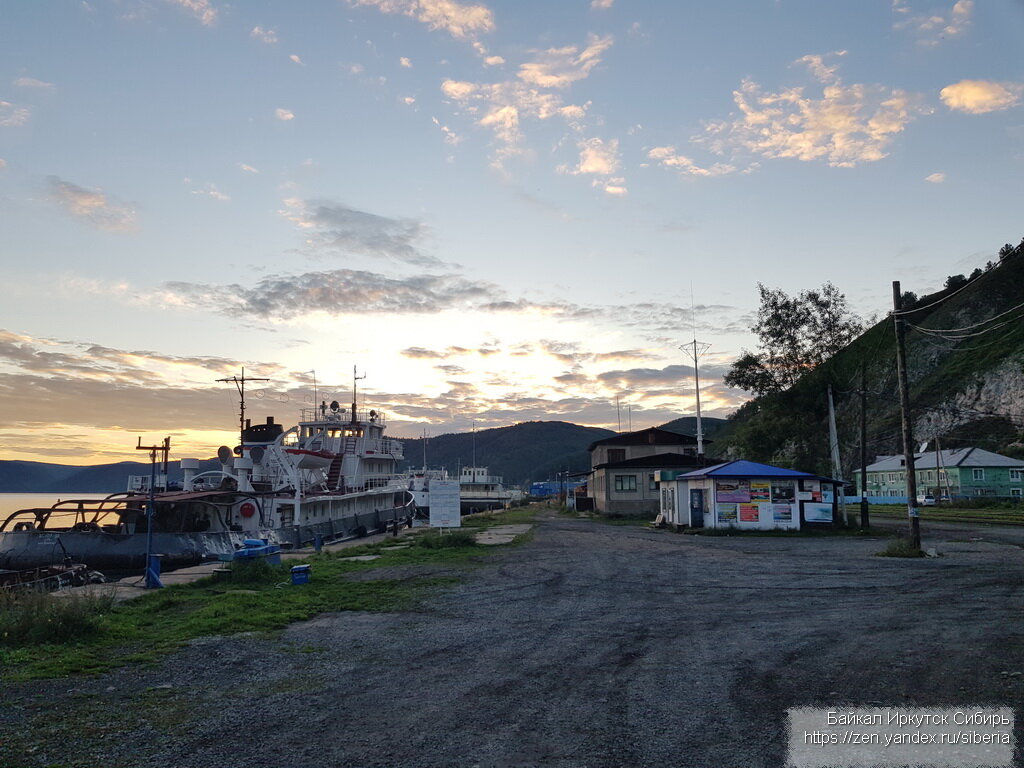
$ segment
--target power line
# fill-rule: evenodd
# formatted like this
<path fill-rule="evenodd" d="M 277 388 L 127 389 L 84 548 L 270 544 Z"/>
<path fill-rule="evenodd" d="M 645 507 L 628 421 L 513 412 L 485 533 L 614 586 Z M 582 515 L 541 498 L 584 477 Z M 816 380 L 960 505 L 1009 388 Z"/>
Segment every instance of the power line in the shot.
<path fill-rule="evenodd" d="M 982 326 L 1024 307 L 1024 302 L 1021 303 L 991 318 L 974 324 L 955 329 L 925 329 L 912 325 L 909 326 L 922 331 L 929 331 L 939 333 L 951 333 L 965 331 Z"/>

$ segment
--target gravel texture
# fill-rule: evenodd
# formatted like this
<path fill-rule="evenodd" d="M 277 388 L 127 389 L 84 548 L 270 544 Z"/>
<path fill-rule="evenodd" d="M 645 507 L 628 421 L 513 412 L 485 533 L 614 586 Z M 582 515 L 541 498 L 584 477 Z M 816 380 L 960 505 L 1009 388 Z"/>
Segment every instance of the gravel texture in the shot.
<path fill-rule="evenodd" d="M 999 532 L 946 526 L 924 539 L 944 556 L 914 560 L 873 557 L 885 541 L 859 538 L 698 537 L 563 518 L 544 518 L 528 544 L 501 551 L 415 612 L 397 614 L 341 613 L 294 625 L 278 635 L 199 639 L 155 668 L 122 669 L 99 678 L 5 685 L 0 709 L 0 766 L 140 766 L 163 763 L 181 768 L 367 766 L 779 766 L 785 763 L 786 708 L 809 705 L 1013 706 L 1017 714 L 1017 743 L 1023 745 L 1024 677 L 1024 550 L 1013 541 L 970 540 Z"/>

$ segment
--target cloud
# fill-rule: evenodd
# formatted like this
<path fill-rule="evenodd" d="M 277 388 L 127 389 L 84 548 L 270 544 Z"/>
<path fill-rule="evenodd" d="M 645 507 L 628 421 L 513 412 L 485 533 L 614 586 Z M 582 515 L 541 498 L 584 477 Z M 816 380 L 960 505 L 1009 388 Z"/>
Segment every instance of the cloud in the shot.
<path fill-rule="evenodd" d="M 4 158 L 0 158 L 0 170 L 4 170 L 7 166 L 7 162 Z"/>
<path fill-rule="evenodd" d="M 350 4 L 356 7 L 363 6 L 377 7 L 384 14 L 400 14 L 413 18 L 435 30 L 445 31 L 456 39 L 465 40 L 473 39 L 479 34 L 491 32 L 495 27 L 492 12 L 484 5 L 463 4 L 452 0 L 349 0 Z"/>
<path fill-rule="evenodd" d="M 192 13 L 204 26 L 211 26 L 216 22 L 218 13 L 216 9 L 211 6 L 209 0 L 166 0 Z"/>
<path fill-rule="evenodd" d="M 12 81 L 12 83 L 15 87 L 49 89 L 54 87 L 53 83 L 43 81 L 35 78 L 27 77 L 21 77 Z"/>
<path fill-rule="evenodd" d="M 483 58 L 483 62 L 485 66 L 490 67 L 497 66 L 501 65 L 505 63 L 505 59 L 498 55 L 488 55 Z"/>
<path fill-rule="evenodd" d="M 678 153 L 673 145 L 652 148 L 648 153 L 648 158 L 664 166 L 677 171 L 683 176 L 710 177 L 724 175 L 736 172 L 738 168 L 733 164 L 717 163 L 707 167 L 698 166 L 690 157 Z"/>
<path fill-rule="evenodd" d="M 278 42 L 278 38 L 276 30 L 272 29 L 265 29 L 259 26 L 255 26 L 250 33 L 250 37 L 261 41 L 268 44 L 274 44 Z"/>
<path fill-rule="evenodd" d="M 296 54 L 291 54 L 288 58 L 294 63 L 299 64 L 297 65 L 305 66 L 300 57 Z"/>
<path fill-rule="evenodd" d="M 925 181 L 936 184 L 942 184 L 946 179 L 946 174 L 943 172 L 937 172 L 929 175 L 930 176 L 925 177 Z"/>
<path fill-rule="evenodd" d="M 255 174 L 260 174 L 259 170 L 252 166 L 245 163 L 237 163 L 238 167 L 245 172 Z"/>
<path fill-rule="evenodd" d="M 203 188 L 191 190 L 191 194 L 207 196 L 220 201 L 226 202 L 231 200 L 230 196 L 222 192 L 211 182 L 201 187 Z"/>
<path fill-rule="evenodd" d="M 98 229 L 119 232 L 129 231 L 135 229 L 136 215 L 134 209 L 127 205 L 113 202 L 100 189 L 87 189 L 52 175 L 48 179 L 50 196 L 66 210 L 74 216 L 84 220 Z"/>
<path fill-rule="evenodd" d="M 590 73 L 602 60 L 602 54 L 614 43 L 611 36 L 600 37 L 590 34 L 587 46 L 581 50 L 574 46 L 548 49 L 539 53 L 538 60 L 521 64 L 517 75 L 523 82 L 543 88 L 553 88 L 564 89 L 579 80 L 586 78 Z"/>
<path fill-rule="evenodd" d="M 577 146 L 580 151 L 580 157 L 578 165 L 571 169 L 566 168 L 562 171 L 573 175 L 590 174 L 607 176 L 615 173 L 620 166 L 617 138 L 605 142 L 599 138 L 593 138 L 580 141 Z"/>
<path fill-rule="evenodd" d="M 940 92 L 940 97 L 945 105 L 950 109 L 971 114 L 980 114 L 1008 109 L 1018 104 L 1024 91 L 1024 84 L 1009 82 L 999 82 L 979 80 L 963 80 L 945 87 Z"/>
<path fill-rule="evenodd" d="M 592 0 L 591 4 L 591 8 L 598 9 L 608 9 L 612 7 L 614 3 L 614 0 Z"/>
<path fill-rule="evenodd" d="M 936 11 L 925 13 L 912 13 L 905 0 L 893 0 L 893 11 L 899 16 L 893 25 L 894 29 L 901 30 L 907 29 L 918 35 L 920 45 L 934 46 L 946 39 L 960 36 L 970 27 L 974 8 L 974 0 L 957 0 L 948 11 Z"/>
<path fill-rule="evenodd" d="M 275 116 L 280 120 L 285 121 L 289 121 L 295 118 L 294 113 L 289 110 L 282 108 L 276 108 L 275 111 Z"/>
<path fill-rule="evenodd" d="M 412 68 L 412 63 L 408 57 L 400 57 L 399 62 L 401 67 L 406 68 Z"/>
<path fill-rule="evenodd" d="M 464 308 L 500 290 L 492 284 L 468 280 L 458 275 L 422 275 L 394 278 L 366 271 L 341 269 L 330 271 L 266 277 L 251 287 L 234 284 L 221 286 L 182 282 L 165 283 L 162 295 L 155 297 L 172 306 L 191 305 L 229 315 L 269 321 L 285 321 L 316 312 L 332 316 L 376 314 L 432 314 L 451 309 Z"/>
<path fill-rule="evenodd" d="M 6 101 L 0 100 L 0 127 L 15 127 L 23 125 L 28 122 L 31 115 L 31 110 L 27 107 L 22 107 Z"/>
<path fill-rule="evenodd" d="M 421 251 L 419 246 L 429 233 L 421 222 L 411 219 L 386 217 L 348 207 L 337 202 L 291 198 L 285 201 L 286 208 L 279 212 L 303 231 L 309 245 L 316 249 L 390 259 L 414 265 L 431 267 L 444 266 L 444 262 Z"/>
<path fill-rule="evenodd" d="M 902 90 L 862 84 L 843 85 L 836 73 L 836 67 L 827 67 L 819 57 L 804 57 L 797 62 L 809 65 L 811 72 L 822 84 L 821 97 L 806 96 L 804 87 L 793 87 L 777 92 L 767 92 L 753 80 L 744 80 L 739 90 L 734 91 L 734 100 L 741 114 L 729 120 L 714 122 L 706 126 L 705 139 L 716 153 L 723 154 L 728 150 L 746 150 L 767 158 L 789 158 L 807 162 L 822 160 L 834 167 L 853 167 L 860 163 L 879 161 L 888 155 L 886 151 L 896 136 L 918 115 L 928 111 L 921 103 L 920 97 Z"/>

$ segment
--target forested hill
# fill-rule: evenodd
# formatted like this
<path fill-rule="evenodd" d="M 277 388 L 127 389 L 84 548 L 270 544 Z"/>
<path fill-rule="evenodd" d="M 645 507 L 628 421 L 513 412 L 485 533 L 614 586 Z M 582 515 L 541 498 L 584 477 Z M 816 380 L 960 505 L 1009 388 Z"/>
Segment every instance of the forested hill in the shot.
<path fill-rule="evenodd" d="M 1000 250 L 1000 259 L 969 276 L 951 276 L 944 291 L 921 297 L 905 294 L 904 310 L 908 310 L 907 355 L 915 444 L 938 437 L 943 448 L 976 446 L 1004 454 L 1024 456 L 1024 268 L 1024 244 Z M 860 376 L 863 365 L 866 380 L 868 462 L 877 455 L 902 453 L 896 367 L 896 349 L 893 318 L 889 315 L 785 391 L 764 395 L 746 403 L 732 417 L 717 442 L 716 452 L 727 451 L 731 456 L 831 474 L 827 421 L 827 387 L 833 385 L 844 474 L 848 479 L 859 462 Z M 905 282 L 900 288 L 909 293 L 915 287 Z"/>
<path fill-rule="evenodd" d="M 472 464 L 474 455 L 477 466 L 487 466 L 492 474 L 503 476 L 507 484 L 520 485 L 533 481 L 553 478 L 557 472 L 567 468 L 571 471 L 583 471 L 591 468 L 587 448 L 591 442 L 615 435 L 613 431 L 558 421 L 523 422 L 513 426 L 480 430 L 475 433 L 454 433 L 427 438 L 427 465 L 431 468 L 445 468 L 453 476 L 459 471 L 459 467 Z M 421 439 L 403 439 L 407 467 L 420 467 L 423 463 L 423 444 Z"/>

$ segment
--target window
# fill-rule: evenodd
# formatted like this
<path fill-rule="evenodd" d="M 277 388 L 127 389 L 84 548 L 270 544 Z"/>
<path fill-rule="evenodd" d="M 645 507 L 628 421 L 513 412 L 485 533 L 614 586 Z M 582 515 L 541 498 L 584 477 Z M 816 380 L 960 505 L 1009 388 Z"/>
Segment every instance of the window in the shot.
<path fill-rule="evenodd" d="M 627 492 L 631 491 L 635 492 L 637 489 L 637 479 L 635 475 L 614 475 L 614 490 Z"/>
<path fill-rule="evenodd" d="M 1011 481 L 1020 481 L 1023 479 L 1022 475 L 1024 475 L 1024 470 L 1016 469 L 1009 469 L 1009 476 Z"/>
<path fill-rule="evenodd" d="M 983 468 L 974 468 L 972 471 L 973 480 L 978 481 L 984 481 L 985 477 L 985 472 Z"/>
<path fill-rule="evenodd" d="M 608 458 L 608 462 L 615 462 L 624 461 L 626 457 L 626 453 L 625 449 L 619 448 L 609 448 L 607 454 Z"/>
<path fill-rule="evenodd" d="M 658 485 L 655 474 L 648 474 L 648 490 L 657 490 Z"/>
<path fill-rule="evenodd" d="M 1010 488 L 1010 496 L 1020 498 L 1022 495 L 1022 488 Z"/>

